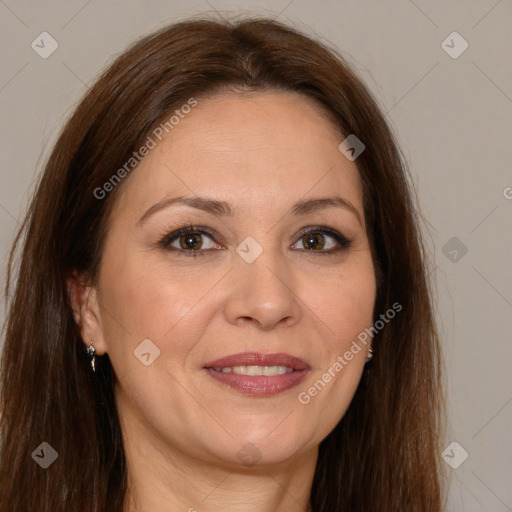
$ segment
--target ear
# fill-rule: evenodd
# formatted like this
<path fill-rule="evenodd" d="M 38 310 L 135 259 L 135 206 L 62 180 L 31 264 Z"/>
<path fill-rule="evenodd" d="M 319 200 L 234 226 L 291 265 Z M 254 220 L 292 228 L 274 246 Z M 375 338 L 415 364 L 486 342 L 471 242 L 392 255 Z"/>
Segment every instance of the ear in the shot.
<path fill-rule="evenodd" d="M 97 288 L 89 284 L 86 278 L 81 274 L 74 270 L 71 274 L 66 277 L 66 283 L 68 295 L 71 305 L 74 319 L 80 329 L 81 336 L 85 346 L 89 346 L 92 341 L 98 355 L 102 355 L 106 353 L 107 349 L 104 338 L 101 319 L 101 314 L 99 305 Z"/>

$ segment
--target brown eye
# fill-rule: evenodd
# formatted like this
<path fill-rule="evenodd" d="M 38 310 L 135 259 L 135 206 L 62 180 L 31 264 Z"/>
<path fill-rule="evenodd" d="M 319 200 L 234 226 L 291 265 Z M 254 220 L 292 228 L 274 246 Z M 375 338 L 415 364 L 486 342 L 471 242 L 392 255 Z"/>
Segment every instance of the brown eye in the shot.
<path fill-rule="evenodd" d="M 312 232 L 302 237 L 302 242 L 305 249 L 314 250 L 323 249 L 325 244 L 325 239 L 323 234 L 318 232 Z"/>
<path fill-rule="evenodd" d="M 196 250 L 200 249 L 202 245 L 202 241 L 201 234 L 195 233 L 187 233 L 182 235 L 181 235 L 179 239 L 181 248 L 185 250 Z"/>
<path fill-rule="evenodd" d="M 350 247 L 351 241 L 337 231 L 327 227 L 318 226 L 302 229 L 299 240 L 291 248 L 298 249 L 311 253 L 316 252 L 319 254 L 334 254 L 344 250 Z"/>
<path fill-rule="evenodd" d="M 173 252 L 179 256 L 192 256 L 190 257 L 202 256 L 214 249 L 219 249 L 223 248 L 214 242 L 215 234 L 210 228 L 202 227 L 187 226 L 179 229 L 171 233 L 167 234 L 162 238 L 158 242 L 161 247 L 167 251 Z"/>

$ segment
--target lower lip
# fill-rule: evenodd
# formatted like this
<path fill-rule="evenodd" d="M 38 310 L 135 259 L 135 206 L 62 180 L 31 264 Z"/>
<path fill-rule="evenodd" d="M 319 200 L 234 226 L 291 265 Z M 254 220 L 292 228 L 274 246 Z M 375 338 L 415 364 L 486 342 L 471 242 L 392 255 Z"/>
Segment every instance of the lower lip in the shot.
<path fill-rule="evenodd" d="M 252 376 L 221 372 L 205 368 L 205 371 L 213 378 L 219 382 L 246 395 L 257 396 L 270 396 L 278 394 L 294 387 L 304 380 L 309 371 L 309 369 L 299 370 L 284 374 L 272 376 Z"/>

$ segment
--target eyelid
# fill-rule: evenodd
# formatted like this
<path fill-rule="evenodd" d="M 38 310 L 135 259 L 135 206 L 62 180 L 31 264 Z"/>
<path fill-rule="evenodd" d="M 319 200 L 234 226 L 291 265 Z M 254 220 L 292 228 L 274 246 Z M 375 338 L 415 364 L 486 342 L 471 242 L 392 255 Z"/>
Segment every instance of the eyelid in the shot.
<path fill-rule="evenodd" d="M 334 229 L 327 226 L 319 225 L 314 226 L 308 226 L 300 230 L 298 236 L 297 241 L 293 245 L 300 241 L 302 237 L 309 233 L 313 233 L 318 232 L 324 235 L 330 236 L 335 239 L 338 243 L 340 247 L 323 251 L 317 251 L 305 249 L 302 249 L 302 251 L 319 254 L 335 254 L 349 248 L 352 244 L 352 240 L 347 238 L 346 236 Z"/>
<path fill-rule="evenodd" d="M 192 233 L 209 236 L 213 242 L 219 245 L 216 241 L 217 238 L 222 238 L 213 230 L 205 226 L 195 226 L 190 224 L 166 234 L 158 240 L 158 244 L 163 248 L 181 255 L 194 256 L 203 256 L 205 252 L 210 252 L 217 249 L 207 249 L 201 250 L 169 248 L 171 242 L 183 234 Z M 336 230 L 327 226 L 317 225 L 303 227 L 297 235 L 297 239 L 292 245 L 292 247 L 299 242 L 302 237 L 309 233 L 313 233 L 317 232 L 334 238 L 339 244 L 338 248 L 323 250 L 300 249 L 300 251 L 311 253 L 330 255 L 338 253 L 349 248 L 352 241 Z"/>
<path fill-rule="evenodd" d="M 160 238 L 158 242 L 160 246 L 166 247 L 175 239 L 184 234 L 191 233 L 197 233 L 208 236 L 215 241 L 215 238 L 222 238 L 213 230 L 205 226 L 198 226 L 188 225 L 183 227 L 166 234 Z"/>

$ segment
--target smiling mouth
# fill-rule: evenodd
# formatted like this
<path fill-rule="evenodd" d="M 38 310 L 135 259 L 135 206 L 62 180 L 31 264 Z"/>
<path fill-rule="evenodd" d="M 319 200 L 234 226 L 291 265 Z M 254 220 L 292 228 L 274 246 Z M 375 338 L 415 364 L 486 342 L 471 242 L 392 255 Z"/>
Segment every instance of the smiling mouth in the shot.
<path fill-rule="evenodd" d="M 229 373 L 229 370 L 234 373 L 246 375 L 265 375 L 264 371 L 268 370 L 279 373 L 289 373 L 290 370 L 293 371 L 309 369 L 309 365 L 300 358 L 284 353 L 277 353 L 267 354 L 256 352 L 243 352 L 245 353 L 232 354 L 213 361 L 208 362 L 203 366 L 206 368 Z M 255 373 L 246 373 L 248 371 Z"/>
<path fill-rule="evenodd" d="M 233 373 L 238 375 L 259 376 L 270 376 L 281 375 L 292 372 L 295 370 L 289 367 L 283 366 L 262 366 L 253 365 L 249 366 L 220 367 L 209 368 L 206 369 L 213 370 L 218 372 L 227 373 Z"/>
<path fill-rule="evenodd" d="M 203 368 L 214 380 L 220 384 L 246 395 L 259 396 L 272 396 L 293 388 L 303 381 L 310 371 L 310 366 L 301 359 L 284 353 L 270 354 L 265 354 L 253 352 L 248 352 L 227 356 L 207 363 Z"/>
<path fill-rule="evenodd" d="M 291 389 L 298 385 L 306 378 L 310 371 L 309 369 L 297 370 L 281 366 L 273 367 L 264 367 L 252 365 L 248 367 L 241 366 L 235 367 L 225 367 L 220 369 L 210 368 L 204 368 L 204 371 L 218 383 L 221 385 L 246 395 L 258 397 L 266 397 L 276 395 Z M 247 373 L 237 373 L 241 370 Z M 284 368 L 284 373 L 278 373 L 283 371 Z"/>

